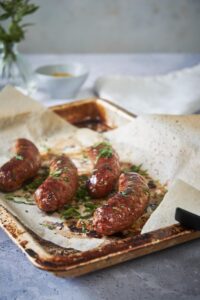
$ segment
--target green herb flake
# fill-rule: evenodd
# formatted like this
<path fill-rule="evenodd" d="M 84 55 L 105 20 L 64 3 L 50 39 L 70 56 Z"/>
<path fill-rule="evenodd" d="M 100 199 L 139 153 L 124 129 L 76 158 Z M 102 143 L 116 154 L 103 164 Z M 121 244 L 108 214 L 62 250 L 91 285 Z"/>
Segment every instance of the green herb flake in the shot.
<path fill-rule="evenodd" d="M 6 196 L 5 194 L 5 199 L 9 201 L 11 201 L 18 204 L 24 204 L 31 205 L 35 205 L 35 202 L 31 199 L 30 195 L 29 197 L 14 195 L 15 194 L 7 194 Z M 17 198 L 22 198 L 19 200 L 17 200 Z"/>
<path fill-rule="evenodd" d="M 85 204 L 84 202 L 85 209 L 83 215 L 80 216 L 80 219 L 87 219 L 91 217 L 92 217 L 92 216 L 94 212 L 98 206 L 91 202 L 86 202 Z"/>
<path fill-rule="evenodd" d="M 24 186 L 23 189 L 29 191 L 29 190 L 33 191 L 37 189 L 42 183 L 44 180 L 43 178 L 37 178 L 35 179 L 30 183 Z"/>
<path fill-rule="evenodd" d="M 86 233 L 87 232 L 87 228 L 85 223 L 83 222 L 81 223 L 82 227 L 82 233 Z"/>
<path fill-rule="evenodd" d="M 111 148 L 104 148 L 99 151 L 98 158 L 102 157 L 105 158 L 111 158 L 113 154 L 113 152 Z"/>
<path fill-rule="evenodd" d="M 88 191 L 87 190 L 86 185 L 88 178 L 89 177 L 85 175 L 81 175 L 80 177 L 79 175 L 79 181 L 78 188 L 76 194 L 76 198 L 78 201 L 85 202 L 90 200 L 92 198 L 89 195 Z"/>
<path fill-rule="evenodd" d="M 138 165 L 135 165 L 131 166 L 131 171 L 134 172 L 141 174 L 139 175 L 147 176 L 148 175 L 147 170 L 142 170 L 142 164 Z"/>
<path fill-rule="evenodd" d="M 82 219 L 88 219 L 92 217 L 93 215 L 94 214 L 90 212 L 90 213 L 82 215 L 78 218 Z"/>
<path fill-rule="evenodd" d="M 80 216 L 80 215 L 79 211 L 75 208 L 71 206 L 69 206 L 64 209 L 60 211 L 60 214 L 62 218 L 66 219 L 75 218 L 79 218 Z"/>
<path fill-rule="evenodd" d="M 148 174 L 147 170 L 143 170 L 142 168 L 142 164 L 138 164 L 140 165 L 132 165 L 131 167 L 124 170 L 125 173 L 130 172 L 134 172 L 139 174 L 143 176 L 148 176 Z"/>
<path fill-rule="evenodd" d="M 106 142 L 102 142 L 101 144 L 100 142 L 98 146 L 102 146 L 102 148 L 100 148 L 97 158 L 97 160 L 100 158 L 111 158 L 113 154 L 113 150 L 110 144 Z"/>
<path fill-rule="evenodd" d="M 98 206 L 91 202 L 87 202 L 84 204 L 88 211 L 89 210 L 92 211 L 90 210 L 95 210 Z"/>
<path fill-rule="evenodd" d="M 19 155 L 15 155 L 15 158 L 18 160 L 23 160 L 24 159 L 23 156 Z"/>
<path fill-rule="evenodd" d="M 62 170 L 60 169 L 59 169 L 55 170 L 55 171 L 50 173 L 50 176 L 55 178 L 60 176 L 62 174 Z"/>
<path fill-rule="evenodd" d="M 12 201 L 16 199 L 15 198 L 14 195 L 8 194 L 6 196 L 5 194 L 5 199 L 8 200 Z"/>
<path fill-rule="evenodd" d="M 55 222 L 47 221 L 39 224 L 41 225 L 48 228 L 48 229 L 52 230 L 57 229 L 61 230 L 64 226 L 63 222 L 59 223 L 60 222 Z"/>
<path fill-rule="evenodd" d="M 48 174 L 48 170 L 46 169 L 42 170 L 41 168 L 42 173 L 40 174 L 32 181 L 26 184 L 23 188 L 24 191 L 34 192 L 44 181 L 47 178 Z"/>

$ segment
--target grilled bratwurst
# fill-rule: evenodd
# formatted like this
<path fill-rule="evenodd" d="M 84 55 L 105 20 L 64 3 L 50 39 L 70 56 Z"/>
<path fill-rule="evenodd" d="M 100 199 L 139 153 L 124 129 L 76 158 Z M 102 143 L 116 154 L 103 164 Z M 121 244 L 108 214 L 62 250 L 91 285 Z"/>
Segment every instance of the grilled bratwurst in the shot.
<path fill-rule="evenodd" d="M 137 173 L 130 172 L 121 174 L 119 180 L 119 188 L 117 193 L 109 199 L 107 203 L 101 207 L 97 208 L 95 212 L 93 217 L 93 221 L 94 229 L 99 233 L 103 235 L 111 235 L 117 232 L 130 228 L 133 223 L 142 215 L 149 201 L 149 189 L 143 177 Z"/>
<path fill-rule="evenodd" d="M 87 184 L 87 188 L 91 197 L 95 198 L 99 198 L 107 196 L 111 192 L 115 186 L 119 177 L 120 173 L 120 167 L 118 154 L 115 151 L 110 144 L 103 142 L 94 147 L 89 148 L 88 153 L 89 157 L 94 161 L 94 169 L 92 175 L 89 179 Z"/>
<path fill-rule="evenodd" d="M 4 192 L 11 192 L 16 190 L 20 188 L 25 181 L 35 176 L 37 173 L 41 164 L 40 154 L 38 150 L 34 144 L 30 141 L 21 137 L 20 139 L 17 139 L 13 150 L 14 150 L 15 156 L 9 161 L 3 165 L 0 169 L 0 190 Z"/>
<path fill-rule="evenodd" d="M 61 155 L 52 160 L 50 164 L 50 174 L 48 178 L 43 182 L 35 192 L 34 196 L 36 203 L 40 209 L 47 212 L 51 212 L 62 208 L 66 203 L 70 202 L 75 194 L 78 186 L 78 175 L 76 166 L 73 163 L 67 156 Z"/>

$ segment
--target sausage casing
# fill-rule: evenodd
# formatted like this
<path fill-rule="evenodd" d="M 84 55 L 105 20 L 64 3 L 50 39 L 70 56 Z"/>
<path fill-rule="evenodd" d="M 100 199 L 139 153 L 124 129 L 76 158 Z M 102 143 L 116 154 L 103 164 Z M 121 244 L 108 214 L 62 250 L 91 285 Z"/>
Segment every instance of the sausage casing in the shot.
<path fill-rule="evenodd" d="M 94 162 L 95 160 L 94 169 L 92 175 L 89 179 L 87 184 L 87 188 L 91 197 L 94 198 L 99 198 L 107 196 L 111 192 L 115 186 L 119 177 L 120 173 L 120 166 L 118 154 L 116 152 L 111 146 L 110 144 L 106 143 L 101 143 L 95 147 L 91 147 L 88 152 L 89 155 Z"/>
<path fill-rule="evenodd" d="M 21 137 L 20 139 L 17 139 L 14 148 L 13 148 L 15 155 L 11 160 L 4 164 L 0 169 L 0 190 L 4 192 L 11 192 L 16 190 L 20 188 L 25 181 L 35 176 L 37 173 L 41 164 L 40 154 L 36 146 L 30 141 Z"/>
<path fill-rule="evenodd" d="M 72 199 L 76 192 L 78 184 L 78 175 L 76 166 L 73 163 L 67 156 L 62 155 L 55 158 L 51 161 L 50 166 L 50 174 L 48 178 L 43 182 L 35 192 L 34 196 L 36 203 L 40 209 L 47 212 L 51 212 L 60 209 Z"/>
<path fill-rule="evenodd" d="M 122 173 L 119 178 L 119 188 L 117 193 L 109 199 L 107 203 L 101 207 L 97 208 L 95 212 L 93 217 L 93 221 L 94 229 L 99 233 L 103 235 L 111 235 L 117 232 L 122 231 L 129 228 L 143 213 L 149 201 L 149 189 L 143 177 L 137 173 L 129 172 L 131 173 Z"/>

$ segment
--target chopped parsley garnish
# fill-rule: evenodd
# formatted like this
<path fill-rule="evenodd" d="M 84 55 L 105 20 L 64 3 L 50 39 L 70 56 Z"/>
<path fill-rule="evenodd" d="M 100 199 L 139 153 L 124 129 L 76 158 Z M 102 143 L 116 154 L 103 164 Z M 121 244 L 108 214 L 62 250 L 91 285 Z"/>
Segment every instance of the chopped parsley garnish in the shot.
<path fill-rule="evenodd" d="M 99 151 L 97 158 L 97 160 L 102 157 L 104 158 L 108 158 L 112 157 L 113 153 L 113 150 L 110 144 L 105 142 L 101 143 L 100 142 L 99 146 L 103 146 Z"/>
<path fill-rule="evenodd" d="M 48 229 L 52 230 L 57 229 L 61 230 L 64 226 L 63 222 L 59 223 L 60 222 L 51 222 L 47 221 L 47 222 L 40 223 L 40 225 L 41 225 L 48 228 Z"/>
<path fill-rule="evenodd" d="M 79 212 L 79 208 L 78 206 L 74 207 L 70 205 L 67 206 L 63 209 L 59 211 L 61 217 L 65 219 L 86 219 L 90 218 L 93 214 L 95 210 L 97 207 L 97 205 L 96 205 L 91 202 L 88 202 L 84 203 L 85 208 L 82 214 Z"/>
<path fill-rule="evenodd" d="M 41 172 L 37 177 L 30 182 L 26 184 L 23 188 L 23 190 L 31 192 L 34 192 L 44 181 L 47 178 L 48 174 L 48 169 L 46 168 L 40 170 Z"/>
<path fill-rule="evenodd" d="M 85 204 L 84 202 L 85 208 L 83 215 L 80 215 L 80 219 L 87 219 L 91 217 L 92 217 L 92 216 L 94 212 L 98 206 L 91 202 L 86 202 Z"/>
<path fill-rule="evenodd" d="M 82 229 L 82 233 L 86 233 L 87 232 L 87 228 L 85 223 L 83 221 L 81 224 L 82 226 L 81 231 Z"/>
<path fill-rule="evenodd" d="M 7 194 L 6 196 L 5 194 L 5 199 L 9 201 L 11 201 L 18 204 L 22 204 L 35 205 L 35 204 L 34 200 L 26 195 L 22 196 L 11 194 Z M 19 199 L 20 197 L 20 201 Z"/>
<path fill-rule="evenodd" d="M 84 175 L 80 175 L 82 176 L 79 176 L 79 183 L 78 188 L 76 194 L 76 199 L 79 201 L 83 202 L 87 201 L 91 199 L 88 192 L 86 187 L 86 183 L 88 179 L 88 176 Z"/>
<path fill-rule="evenodd" d="M 99 151 L 98 158 L 102 157 L 107 158 L 108 158 L 112 157 L 113 153 L 112 149 L 107 147 L 108 148 L 104 148 Z"/>
<path fill-rule="evenodd" d="M 65 219 L 75 218 L 79 218 L 80 217 L 80 213 L 79 212 L 75 207 L 69 206 L 64 209 L 60 211 L 61 217 Z"/>
<path fill-rule="evenodd" d="M 54 178 L 61 177 L 59 176 L 68 171 L 68 167 L 65 167 L 61 169 L 56 169 L 56 170 L 50 173 L 50 176 Z M 66 177 L 61 178 L 65 181 L 69 181 L 69 178 L 65 176 Z"/>
<path fill-rule="evenodd" d="M 87 202 L 84 204 L 86 208 L 88 211 L 92 211 L 96 209 L 97 207 L 98 206 L 91 202 Z"/>
<path fill-rule="evenodd" d="M 147 170 L 142 170 L 142 164 L 138 165 L 132 165 L 130 169 L 131 169 L 132 172 L 135 172 L 141 174 L 139 175 L 147 176 L 148 175 Z"/>
<path fill-rule="evenodd" d="M 125 173 L 130 172 L 134 172 L 139 174 L 143 176 L 148 176 L 148 174 L 147 170 L 143 170 L 142 168 L 142 164 L 138 164 L 140 165 L 132 165 L 131 167 L 124 170 Z"/>
<path fill-rule="evenodd" d="M 35 190 L 43 183 L 44 179 L 45 178 L 39 177 L 37 178 L 35 178 L 32 182 L 28 184 L 23 187 L 24 190 L 33 190 L 33 191 Z"/>
<path fill-rule="evenodd" d="M 15 155 L 15 158 L 18 160 L 23 160 L 24 159 L 23 156 L 19 155 Z"/>
<path fill-rule="evenodd" d="M 62 170 L 60 169 L 58 169 L 50 173 L 50 176 L 53 177 L 58 177 L 62 174 Z"/>

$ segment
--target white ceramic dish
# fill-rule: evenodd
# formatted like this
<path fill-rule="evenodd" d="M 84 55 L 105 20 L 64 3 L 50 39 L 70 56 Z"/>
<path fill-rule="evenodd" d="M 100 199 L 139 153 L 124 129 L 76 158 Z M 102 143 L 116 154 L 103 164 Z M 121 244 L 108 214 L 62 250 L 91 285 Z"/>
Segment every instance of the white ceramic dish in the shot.
<path fill-rule="evenodd" d="M 88 69 L 83 65 L 79 63 L 67 63 L 69 64 L 51 65 L 47 65 L 41 66 L 35 70 L 36 76 L 37 85 L 38 89 L 50 95 L 51 98 L 60 99 L 67 98 L 71 98 L 75 96 L 87 78 L 89 73 Z M 53 75 L 55 73 L 69 73 L 73 76 L 69 77 L 57 77 Z"/>

